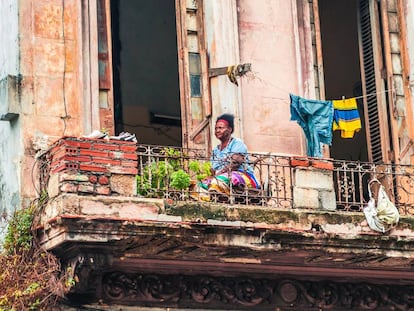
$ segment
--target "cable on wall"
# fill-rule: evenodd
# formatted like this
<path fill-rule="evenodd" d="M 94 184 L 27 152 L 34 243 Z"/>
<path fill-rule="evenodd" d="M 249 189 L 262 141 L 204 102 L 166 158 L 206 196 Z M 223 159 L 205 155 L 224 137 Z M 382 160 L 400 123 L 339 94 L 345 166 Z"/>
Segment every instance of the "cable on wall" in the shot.
<path fill-rule="evenodd" d="M 62 26 L 62 36 L 64 52 L 63 51 L 64 60 L 63 64 L 62 89 L 62 93 L 64 109 L 64 115 L 60 117 L 63 121 L 64 125 L 62 136 L 65 136 L 66 128 L 67 130 L 67 125 L 66 120 L 70 118 L 70 116 L 68 115 L 66 99 L 66 67 L 67 63 L 66 56 L 66 48 L 65 27 L 65 7 L 64 0 L 61 1 L 62 8 L 61 12 Z"/>

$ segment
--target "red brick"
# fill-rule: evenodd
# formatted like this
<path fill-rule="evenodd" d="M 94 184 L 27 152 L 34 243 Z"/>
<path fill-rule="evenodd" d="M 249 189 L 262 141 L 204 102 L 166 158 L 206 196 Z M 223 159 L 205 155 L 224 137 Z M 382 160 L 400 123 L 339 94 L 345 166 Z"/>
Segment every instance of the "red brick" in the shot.
<path fill-rule="evenodd" d="M 120 165 L 124 167 L 136 167 L 138 166 L 138 162 L 136 161 L 130 161 L 124 160 L 126 161 L 121 161 Z"/>
<path fill-rule="evenodd" d="M 66 148 L 64 149 L 66 154 L 71 155 L 77 155 L 79 151 L 79 149 L 77 148 L 64 147 Z"/>
<path fill-rule="evenodd" d="M 67 146 L 78 147 L 84 149 L 90 149 L 92 145 L 92 143 L 90 142 L 75 140 L 67 140 L 63 143 Z"/>
<path fill-rule="evenodd" d="M 83 155 L 87 155 L 95 157 L 107 157 L 109 156 L 108 152 L 97 150 L 86 149 L 82 149 L 81 151 L 80 149 L 80 154 Z"/>
<path fill-rule="evenodd" d="M 103 175 L 104 176 L 100 176 L 99 179 L 99 184 L 104 185 L 108 185 L 109 183 L 109 179 L 108 177 Z"/>
<path fill-rule="evenodd" d="M 60 146 L 62 145 L 55 145 L 57 146 L 53 146 L 48 152 L 52 155 L 56 153 L 62 149 L 64 149 Z"/>
<path fill-rule="evenodd" d="M 56 159 L 58 160 L 52 160 L 51 165 L 50 163 L 51 170 L 55 169 L 57 167 L 62 165 L 61 162 L 62 162 L 61 159 Z"/>
<path fill-rule="evenodd" d="M 77 163 L 70 162 L 66 162 L 60 161 L 57 166 L 51 168 L 51 173 L 52 173 L 63 171 L 75 171 L 79 169 L 79 164 Z"/>
<path fill-rule="evenodd" d="M 114 167 L 110 167 L 109 170 L 111 173 L 124 174 L 136 175 L 138 173 L 138 169 L 136 168 L 128 167 L 112 166 Z"/>
<path fill-rule="evenodd" d="M 63 192 L 72 193 L 76 193 L 78 190 L 78 185 L 73 183 L 65 183 L 61 185 L 60 190 Z"/>
<path fill-rule="evenodd" d="M 94 186 L 92 185 L 87 185 L 83 184 L 78 186 L 78 192 L 89 193 L 94 193 Z"/>
<path fill-rule="evenodd" d="M 111 193 L 111 188 L 108 186 L 97 186 L 95 191 L 97 194 L 104 195 L 110 195 Z"/>
<path fill-rule="evenodd" d="M 100 172 L 106 172 L 108 171 L 107 168 L 101 166 L 93 165 L 84 164 L 80 164 L 79 167 L 80 170 L 83 171 Z"/>
<path fill-rule="evenodd" d="M 102 158 L 94 157 L 93 160 L 94 163 L 100 164 L 104 164 L 118 166 L 122 163 L 121 162 L 120 160 L 116 160 L 108 158 Z"/>
<path fill-rule="evenodd" d="M 295 167 L 299 166 L 302 167 L 308 167 L 310 165 L 310 161 L 307 159 L 298 159 L 292 158 L 290 161 L 290 166 Z"/>
<path fill-rule="evenodd" d="M 138 155 L 135 153 L 124 153 L 122 156 L 123 159 L 136 160 L 138 159 Z"/>
<path fill-rule="evenodd" d="M 331 162 L 325 161 L 321 161 L 313 160 L 312 163 L 312 167 L 319 169 L 329 170 L 333 170 L 333 163 Z"/>
<path fill-rule="evenodd" d="M 110 140 L 111 143 L 115 143 L 121 145 L 132 145 L 137 146 L 137 142 L 130 141 L 116 140 Z"/>
<path fill-rule="evenodd" d="M 65 156 L 64 159 L 65 160 L 77 162 L 91 162 L 92 158 L 89 156 Z"/>
<path fill-rule="evenodd" d="M 93 145 L 93 149 L 104 150 L 115 150 L 115 151 L 120 149 L 120 147 L 119 145 L 111 144 L 98 143 L 94 143 Z"/>
<path fill-rule="evenodd" d="M 118 148 L 122 151 L 129 152 L 136 152 L 137 150 L 137 145 L 122 145 Z"/>
<path fill-rule="evenodd" d="M 53 159 L 57 159 L 62 157 L 66 155 L 66 148 L 62 147 L 58 147 L 60 148 L 55 149 L 51 154 L 53 158 Z"/>
<path fill-rule="evenodd" d="M 91 184 L 96 184 L 98 181 L 98 177 L 95 175 L 90 175 L 89 178 L 89 182 L 93 183 Z"/>

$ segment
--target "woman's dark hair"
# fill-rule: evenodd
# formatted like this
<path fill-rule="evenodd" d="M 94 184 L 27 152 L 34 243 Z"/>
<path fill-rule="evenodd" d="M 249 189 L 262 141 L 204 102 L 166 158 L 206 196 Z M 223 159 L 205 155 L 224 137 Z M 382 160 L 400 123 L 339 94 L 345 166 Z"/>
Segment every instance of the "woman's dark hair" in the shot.
<path fill-rule="evenodd" d="M 232 114 L 225 113 L 217 117 L 216 124 L 219 120 L 223 120 L 226 121 L 229 125 L 229 126 L 232 130 L 231 129 L 232 134 L 234 130 L 234 115 Z"/>

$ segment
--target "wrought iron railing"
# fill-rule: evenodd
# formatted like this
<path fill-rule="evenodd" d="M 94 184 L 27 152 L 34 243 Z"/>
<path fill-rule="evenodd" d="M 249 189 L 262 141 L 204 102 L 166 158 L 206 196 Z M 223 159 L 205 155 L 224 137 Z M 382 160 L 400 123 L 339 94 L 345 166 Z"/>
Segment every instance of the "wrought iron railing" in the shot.
<path fill-rule="evenodd" d="M 402 215 L 414 215 L 414 166 L 405 165 L 381 164 L 332 160 L 333 164 L 333 183 L 336 194 L 337 211 L 362 212 L 369 199 L 368 182 L 373 178 L 379 179 L 384 186 L 390 198 L 398 208 Z M 197 184 L 197 173 L 191 170 L 192 163 L 197 162 L 200 166 L 211 161 L 204 150 L 148 145 L 138 145 L 138 173 L 137 178 L 138 194 L 148 197 L 155 197 L 169 199 L 176 201 L 183 201 L 192 200 L 194 191 L 191 186 L 177 189 L 171 178 L 174 172 L 181 168 L 189 176 L 192 185 Z M 230 195 L 210 195 L 208 201 L 233 204 L 240 204 L 287 208 L 293 208 L 293 183 L 294 169 L 291 164 L 291 157 L 272 154 L 264 154 L 250 153 L 249 158 L 249 163 L 254 169 L 255 174 L 260 184 L 260 189 L 255 190 L 247 189 L 236 189 L 230 186 Z"/>
<path fill-rule="evenodd" d="M 333 161 L 334 167 L 334 185 L 336 193 L 337 209 L 345 211 L 362 211 L 369 200 L 368 182 L 374 178 L 378 179 L 385 188 L 387 193 L 391 200 L 399 210 L 401 215 L 414 215 L 414 166 L 406 165 L 384 164 L 379 164 L 360 162 L 338 161 Z"/>
<path fill-rule="evenodd" d="M 158 197 L 180 201 L 193 200 L 195 190 L 193 186 L 200 181 L 201 174 L 191 170 L 197 162 L 199 167 L 203 167 L 203 163 L 209 163 L 210 159 L 206 154 L 204 150 L 189 149 L 174 147 L 143 145 L 138 145 L 138 168 L 137 185 L 139 194 L 148 197 Z M 259 189 L 247 189 L 233 188 L 230 182 L 230 195 L 214 194 L 209 195 L 208 201 L 213 202 L 254 205 L 291 208 L 293 199 L 292 192 L 292 169 L 290 165 L 290 158 L 286 156 L 282 156 L 266 154 L 255 154 L 251 153 L 248 157 L 248 164 L 254 169 L 255 175 L 260 185 Z M 172 181 L 173 173 L 181 169 L 190 176 L 190 180 L 191 186 L 180 189 L 176 188 L 177 182 Z"/>

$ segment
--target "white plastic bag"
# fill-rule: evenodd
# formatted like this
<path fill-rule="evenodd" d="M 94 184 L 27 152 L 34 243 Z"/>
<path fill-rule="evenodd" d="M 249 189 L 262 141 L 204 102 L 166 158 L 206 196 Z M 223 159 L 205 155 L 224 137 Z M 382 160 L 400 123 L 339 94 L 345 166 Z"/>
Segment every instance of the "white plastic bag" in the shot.
<path fill-rule="evenodd" d="M 391 201 L 387 195 L 384 186 L 376 179 L 374 179 L 369 182 L 368 187 L 370 199 L 367 205 L 363 210 L 367 221 L 370 228 L 373 230 L 384 233 L 390 229 L 398 223 L 399 219 L 399 211 Z M 380 187 L 378 192 L 377 205 L 372 195 L 371 187 L 373 182 L 376 182 L 380 184 Z"/>

